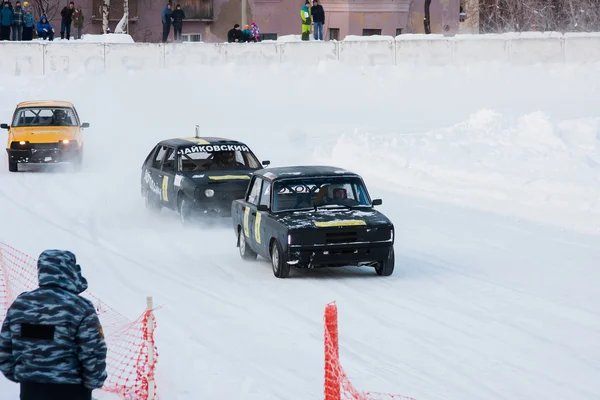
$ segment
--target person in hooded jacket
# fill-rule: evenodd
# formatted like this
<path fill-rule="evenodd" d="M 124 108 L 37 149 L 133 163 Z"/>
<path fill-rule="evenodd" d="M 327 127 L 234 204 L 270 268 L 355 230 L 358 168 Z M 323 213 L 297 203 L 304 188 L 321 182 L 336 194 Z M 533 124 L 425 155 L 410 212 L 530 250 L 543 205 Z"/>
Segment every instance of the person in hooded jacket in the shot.
<path fill-rule="evenodd" d="M 23 15 L 24 23 L 22 35 L 23 41 L 31 41 L 33 38 L 33 34 L 34 20 L 33 15 L 30 8 L 26 7 L 24 10 L 24 17 Z"/>
<path fill-rule="evenodd" d="M 75 35 L 75 39 L 81 39 L 82 35 L 82 31 L 84 23 L 84 17 L 82 9 L 80 5 L 73 13 L 72 18 L 73 23 L 73 27 L 76 28 Z"/>
<path fill-rule="evenodd" d="M 167 42 L 170 31 L 172 16 L 172 14 L 171 3 L 167 3 L 167 4 L 163 10 L 162 14 L 163 34 L 162 38 L 162 42 L 166 43 Z"/>
<path fill-rule="evenodd" d="M 11 28 L 14 22 L 14 17 L 12 9 L 8 1 L 3 3 L 3 7 L 0 11 L 0 40 L 6 41 L 10 40 L 10 36 Z"/>
<path fill-rule="evenodd" d="M 0 332 L 0 370 L 5 377 L 13 382 L 20 383 L 20 400 L 27 400 L 91 400 L 92 390 L 101 388 L 107 378 L 106 365 L 107 350 L 101 325 L 93 303 L 80 295 L 88 288 L 87 280 L 83 277 L 75 256 L 72 252 L 63 250 L 46 250 L 41 253 L 37 263 L 39 288 L 20 294 L 10 306 Z"/>
<path fill-rule="evenodd" d="M 38 36 L 44 40 L 48 39 L 51 41 L 55 40 L 54 39 L 54 30 L 47 18 L 46 15 L 42 15 L 40 18 L 39 22 L 37 23 L 36 32 Z"/>
<path fill-rule="evenodd" d="M 183 21 L 185 18 L 185 12 L 181 9 L 181 5 L 177 3 L 176 8 L 171 15 L 173 21 L 174 35 L 174 40 L 181 42 L 182 40 L 182 33 Z"/>
<path fill-rule="evenodd" d="M 301 37 L 304 42 L 310 40 L 310 34 L 312 21 L 311 16 L 310 6 L 311 8 L 310 0 L 306 0 L 305 5 L 301 8 L 300 13 L 301 18 L 302 22 L 302 35 Z"/>

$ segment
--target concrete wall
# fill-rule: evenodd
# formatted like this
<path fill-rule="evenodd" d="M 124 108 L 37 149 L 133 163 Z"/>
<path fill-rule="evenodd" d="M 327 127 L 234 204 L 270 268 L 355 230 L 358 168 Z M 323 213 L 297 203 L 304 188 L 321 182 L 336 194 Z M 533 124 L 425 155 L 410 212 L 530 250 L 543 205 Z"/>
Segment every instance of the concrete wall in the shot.
<path fill-rule="evenodd" d="M 516 65 L 525 65 L 539 63 L 585 63 L 600 62 L 600 33 L 590 34 L 529 33 L 520 35 L 513 34 L 497 35 L 461 35 L 453 37 L 444 37 L 440 35 L 405 35 L 377 40 L 314 42 L 270 42 L 243 44 L 211 43 L 154 44 L 150 43 L 112 44 L 62 42 L 0 42 L 0 74 L 7 76 L 36 76 L 57 73 L 101 73 L 105 71 L 134 71 L 202 65 L 222 65 L 228 63 L 264 66 L 281 63 L 290 63 L 309 66 L 328 61 L 354 65 L 381 65 L 388 66 L 413 64 L 442 66 L 452 64 L 463 65 L 481 62 L 498 62 Z"/>

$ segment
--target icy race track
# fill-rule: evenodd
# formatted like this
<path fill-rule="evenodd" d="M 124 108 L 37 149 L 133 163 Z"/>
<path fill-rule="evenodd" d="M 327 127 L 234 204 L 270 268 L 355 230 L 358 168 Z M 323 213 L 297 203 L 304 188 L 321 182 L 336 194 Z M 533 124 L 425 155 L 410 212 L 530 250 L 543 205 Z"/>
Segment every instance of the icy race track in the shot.
<path fill-rule="evenodd" d="M 74 100 L 84 121 L 92 123 L 87 133 L 85 171 L 75 175 L 65 171 L 8 174 L 5 151 L 0 157 L 0 240 L 35 257 L 45 248 L 67 248 L 75 251 L 94 293 L 133 320 L 150 294 L 162 309 L 157 311 L 158 391 L 162 400 L 197 399 L 322 399 L 323 365 L 323 308 L 335 299 L 339 308 L 341 362 L 357 389 L 410 395 L 419 400 L 599 399 L 600 395 L 600 157 L 600 120 L 598 114 L 600 74 L 597 65 L 520 67 L 368 68 L 322 64 L 317 67 L 250 68 L 225 66 L 118 75 L 0 79 L 0 120 L 7 123 L 17 101 L 42 98 Z M 230 225 L 209 232 L 182 229 L 174 213 L 152 218 L 146 211 L 139 191 L 140 165 L 152 146 L 161 138 L 192 135 L 196 123 L 205 135 L 231 136 L 247 142 L 260 157 L 274 164 L 328 163 L 362 172 L 374 198 L 383 197 L 382 209 L 397 224 L 397 270 L 391 278 L 378 278 L 372 270 L 353 268 L 292 273 L 290 280 L 275 279 L 267 261 L 241 262 Z M 0 398 L 16 398 L 18 386 L 0 378 Z"/>

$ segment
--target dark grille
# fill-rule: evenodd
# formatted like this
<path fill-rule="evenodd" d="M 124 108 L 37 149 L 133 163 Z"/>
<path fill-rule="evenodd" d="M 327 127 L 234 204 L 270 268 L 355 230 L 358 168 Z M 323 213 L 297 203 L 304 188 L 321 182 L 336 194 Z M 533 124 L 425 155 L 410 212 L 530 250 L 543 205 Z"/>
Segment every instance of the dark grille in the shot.
<path fill-rule="evenodd" d="M 340 232 L 330 232 L 326 233 L 326 243 L 345 243 L 354 242 L 358 241 L 358 231 L 342 231 Z"/>
<path fill-rule="evenodd" d="M 59 148 L 58 143 L 36 143 L 35 144 L 31 144 L 28 146 L 32 149 L 37 150 L 52 150 L 57 149 Z"/>

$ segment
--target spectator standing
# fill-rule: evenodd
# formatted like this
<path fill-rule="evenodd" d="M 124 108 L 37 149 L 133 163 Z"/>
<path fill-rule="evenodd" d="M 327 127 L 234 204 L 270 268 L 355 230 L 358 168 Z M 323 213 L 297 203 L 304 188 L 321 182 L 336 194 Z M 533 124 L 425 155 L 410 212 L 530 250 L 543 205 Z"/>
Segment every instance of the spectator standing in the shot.
<path fill-rule="evenodd" d="M 301 8 L 300 13 L 301 18 L 302 22 L 302 40 L 307 42 L 310 38 L 311 24 L 311 13 L 309 9 L 310 7 L 310 0 L 306 0 L 305 5 Z"/>
<path fill-rule="evenodd" d="M 178 3 L 175 10 L 173 11 L 171 16 L 173 21 L 174 35 L 174 40 L 180 42 L 182 41 L 182 33 L 183 21 L 185 18 L 185 14 L 181 7 Z"/>
<path fill-rule="evenodd" d="M 38 36 L 44 40 L 48 39 L 51 41 L 55 40 L 54 39 L 54 30 L 47 18 L 46 15 L 42 15 L 39 22 L 38 22 L 36 31 Z"/>
<path fill-rule="evenodd" d="M 23 41 L 31 41 L 33 38 L 33 34 L 34 20 L 33 15 L 30 8 L 26 6 L 24 10 L 24 17 L 23 15 L 24 22 L 22 36 L 23 37 Z M 23 3 L 26 5 L 27 3 L 28 2 Z"/>
<path fill-rule="evenodd" d="M 66 5 L 61 11 L 61 29 L 60 33 L 61 35 L 61 39 L 65 39 L 65 32 L 66 34 L 66 39 L 70 41 L 70 36 L 72 20 L 72 16 L 74 11 L 74 3 L 72 0 L 67 7 Z"/>
<path fill-rule="evenodd" d="M 23 13 L 23 9 L 20 1 L 17 1 L 13 10 L 14 23 L 12 29 L 12 41 L 22 41 L 22 36 L 24 19 L 23 18 L 24 14 Z"/>
<path fill-rule="evenodd" d="M 83 277 L 75 256 L 72 252 L 61 250 L 46 250 L 40 254 L 37 265 L 39 288 L 20 294 L 9 307 L 0 332 L 0 370 L 5 377 L 13 382 L 20 383 L 20 400 L 49 400 L 54 399 L 91 400 L 92 391 L 102 387 L 107 378 L 106 367 L 107 349 L 102 328 L 93 303 L 80 295 L 88 286 L 87 280 Z"/>
<path fill-rule="evenodd" d="M 311 13 L 314 26 L 314 40 L 323 40 L 323 28 L 325 21 L 325 13 L 323 7 L 319 4 L 318 0 L 313 0 L 313 5 L 311 9 Z"/>
<path fill-rule="evenodd" d="M 7 1 L 3 3 L 3 7 L 0 11 L 0 40 L 5 41 L 10 40 L 10 34 L 11 26 L 13 26 L 14 20 L 13 11 L 9 6 L 9 2 Z"/>
<path fill-rule="evenodd" d="M 261 41 L 260 40 L 260 31 L 258 27 L 255 22 L 252 22 L 251 25 L 250 31 L 254 41 L 257 42 Z"/>
<path fill-rule="evenodd" d="M 164 43 L 166 43 L 170 32 L 172 15 L 171 3 L 167 3 L 167 4 L 163 10 L 162 15 L 163 32 L 162 41 Z"/>
<path fill-rule="evenodd" d="M 235 43 L 244 42 L 244 36 L 241 29 L 239 24 L 236 23 L 232 29 L 228 31 L 228 42 L 231 43 Z"/>
<path fill-rule="evenodd" d="M 84 18 L 83 11 L 81 6 L 80 6 L 73 12 L 72 19 L 73 23 L 73 27 L 76 29 L 75 32 L 75 39 L 81 39 L 82 34 L 82 30 L 84 22 Z"/>
<path fill-rule="evenodd" d="M 244 41 L 249 42 L 254 41 L 253 38 L 250 28 L 248 24 L 245 24 L 244 27 L 243 31 L 242 29 L 242 33 L 244 40 Z"/>

